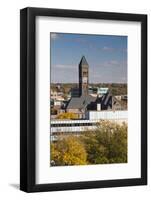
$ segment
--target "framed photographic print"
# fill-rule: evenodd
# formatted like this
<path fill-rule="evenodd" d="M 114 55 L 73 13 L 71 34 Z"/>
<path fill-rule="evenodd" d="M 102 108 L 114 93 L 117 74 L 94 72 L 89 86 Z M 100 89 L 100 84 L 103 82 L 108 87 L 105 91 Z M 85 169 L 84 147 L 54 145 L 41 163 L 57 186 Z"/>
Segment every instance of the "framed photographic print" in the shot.
<path fill-rule="evenodd" d="M 62 190 L 95 188 L 129 186 L 136 185 L 147 185 L 147 16 L 140 14 L 129 14 L 86 11 L 50 9 L 44 8 L 26 8 L 21 10 L 20 15 L 20 120 L 20 189 L 27 192 L 32 192 Z"/>

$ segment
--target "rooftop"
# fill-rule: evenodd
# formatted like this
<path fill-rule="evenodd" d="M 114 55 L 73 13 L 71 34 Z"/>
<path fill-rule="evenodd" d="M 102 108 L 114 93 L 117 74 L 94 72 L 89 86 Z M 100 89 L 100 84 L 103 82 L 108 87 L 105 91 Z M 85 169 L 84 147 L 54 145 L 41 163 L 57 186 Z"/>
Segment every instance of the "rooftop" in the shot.
<path fill-rule="evenodd" d="M 94 97 L 90 95 L 85 95 L 87 96 L 83 95 L 79 97 L 75 97 L 71 98 L 71 99 L 68 104 L 67 107 L 67 109 L 85 109 L 89 103 L 90 104 L 91 102 L 95 102 L 97 97 Z"/>

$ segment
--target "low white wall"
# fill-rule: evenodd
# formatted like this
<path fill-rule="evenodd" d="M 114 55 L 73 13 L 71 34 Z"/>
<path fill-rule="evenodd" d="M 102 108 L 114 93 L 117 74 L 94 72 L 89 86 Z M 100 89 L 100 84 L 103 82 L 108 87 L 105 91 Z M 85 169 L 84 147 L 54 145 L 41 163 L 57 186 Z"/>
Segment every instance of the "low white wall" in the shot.
<path fill-rule="evenodd" d="M 122 111 L 87 111 L 86 114 L 86 119 L 93 120 L 100 120 L 98 119 L 107 120 L 127 120 L 128 118 L 128 111 L 126 110 Z"/>

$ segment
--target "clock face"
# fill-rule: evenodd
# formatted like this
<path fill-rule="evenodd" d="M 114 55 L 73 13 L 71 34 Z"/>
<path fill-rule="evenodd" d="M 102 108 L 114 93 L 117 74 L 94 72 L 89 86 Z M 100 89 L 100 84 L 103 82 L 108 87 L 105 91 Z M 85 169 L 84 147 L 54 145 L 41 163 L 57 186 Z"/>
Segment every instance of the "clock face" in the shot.
<path fill-rule="evenodd" d="M 83 83 L 87 83 L 87 77 L 83 77 Z"/>

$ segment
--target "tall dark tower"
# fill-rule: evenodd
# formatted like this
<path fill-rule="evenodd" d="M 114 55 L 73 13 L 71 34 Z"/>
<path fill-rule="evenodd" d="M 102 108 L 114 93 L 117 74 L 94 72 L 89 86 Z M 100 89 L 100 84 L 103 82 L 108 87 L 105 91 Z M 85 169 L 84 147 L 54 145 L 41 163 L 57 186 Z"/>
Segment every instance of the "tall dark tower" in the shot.
<path fill-rule="evenodd" d="M 80 96 L 82 95 L 86 95 L 84 96 L 88 95 L 88 87 L 89 83 L 88 78 L 89 77 L 88 74 L 88 70 L 89 66 L 84 56 L 83 56 L 79 64 L 79 92 Z"/>

